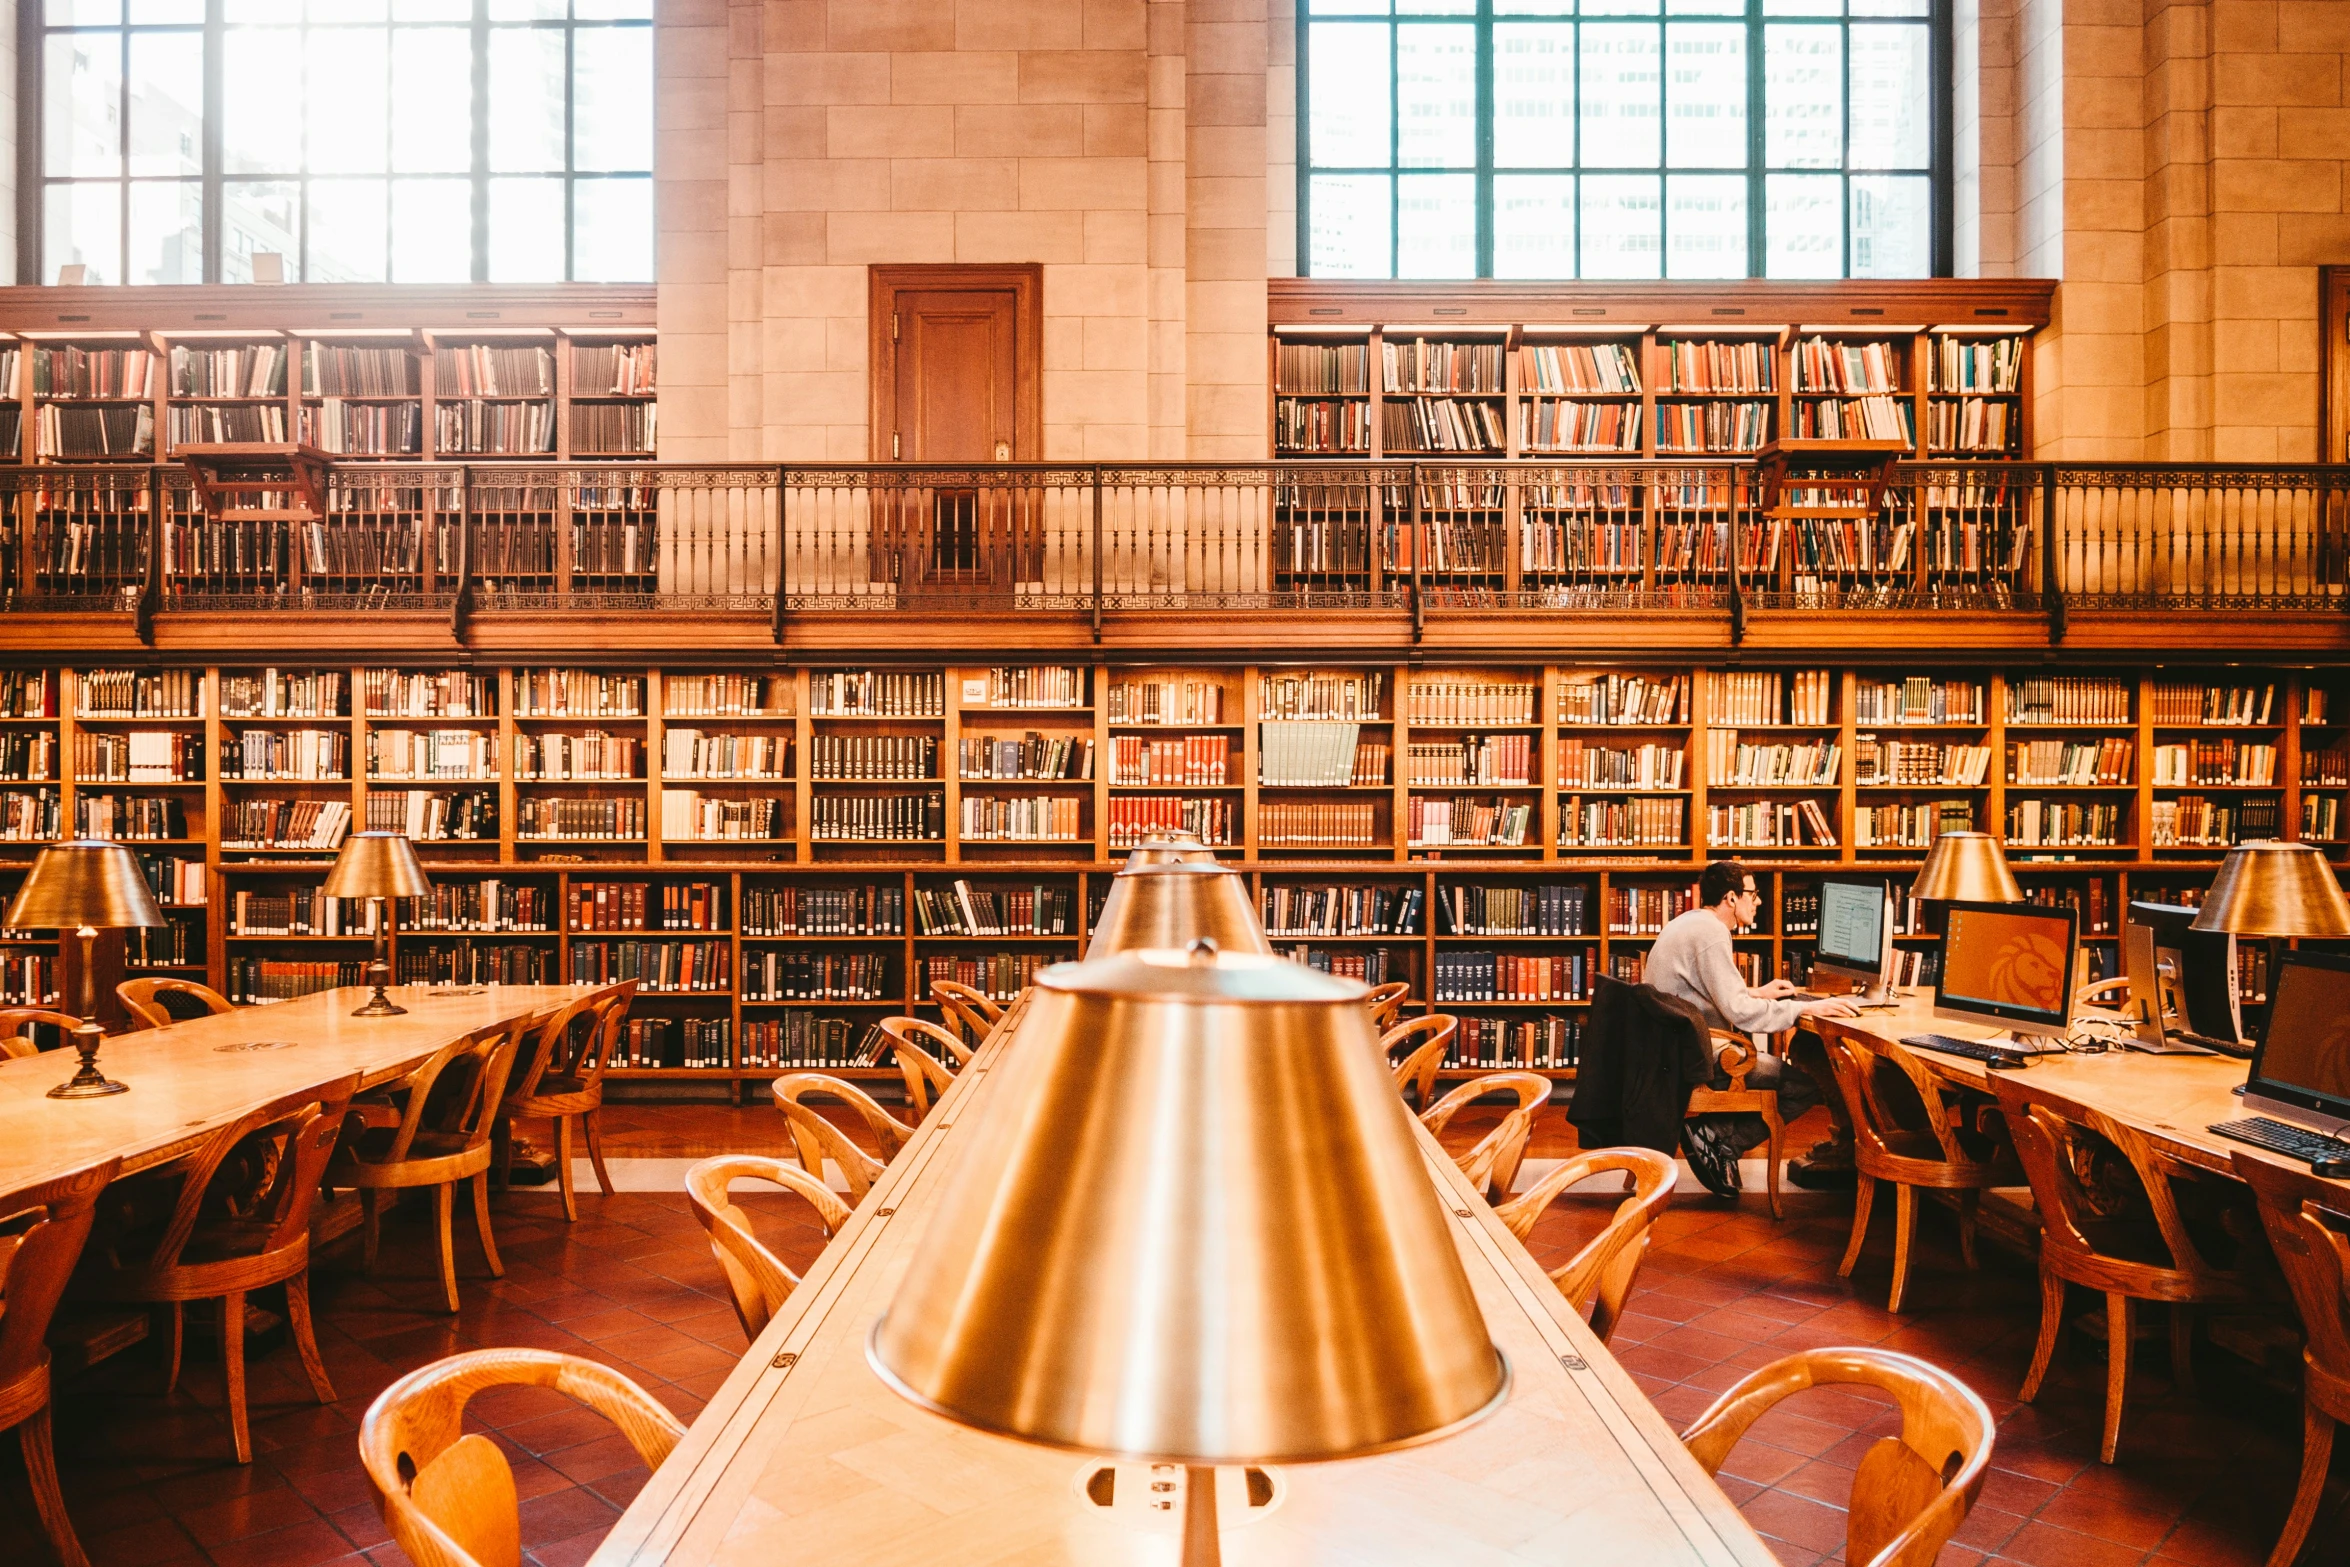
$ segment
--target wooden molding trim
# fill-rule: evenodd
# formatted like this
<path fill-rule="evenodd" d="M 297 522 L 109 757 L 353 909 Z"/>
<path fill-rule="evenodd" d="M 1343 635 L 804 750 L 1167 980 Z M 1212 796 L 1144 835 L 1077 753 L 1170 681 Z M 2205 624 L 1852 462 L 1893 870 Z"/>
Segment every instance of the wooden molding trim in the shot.
<path fill-rule="evenodd" d="M 124 332 L 290 331 L 484 329 L 510 326 L 594 328 L 649 327 L 655 324 L 655 286 L 632 284 L 435 285 L 311 284 L 56 287 L 33 285 L 0 288 L 0 331 L 41 333 Z"/>
<path fill-rule="evenodd" d="M 1641 326 L 1660 324 L 1714 326 L 1869 323 L 1892 325 L 2036 328 L 2048 325 L 2056 282 L 2048 279 L 1829 280 L 1815 283 L 1757 280 L 1702 282 L 1520 283 L 1481 279 L 1434 283 L 1293 278 L 1268 280 L 1269 326 L 1376 324 L 1385 322 L 1502 326 L 1515 324 Z"/>

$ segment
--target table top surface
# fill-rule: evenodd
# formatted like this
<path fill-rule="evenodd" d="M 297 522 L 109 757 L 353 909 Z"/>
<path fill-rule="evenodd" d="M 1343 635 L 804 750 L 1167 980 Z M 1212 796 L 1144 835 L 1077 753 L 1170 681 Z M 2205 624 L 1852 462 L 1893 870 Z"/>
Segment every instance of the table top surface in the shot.
<path fill-rule="evenodd" d="M 365 1087 L 402 1077 L 452 1039 L 524 1016 L 544 1016 L 595 986 L 513 985 L 457 989 L 394 986 L 388 993 L 405 1015 L 361 1018 L 349 1015 L 372 994 L 366 987 L 344 987 L 265 1007 L 251 1007 L 106 1039 L 97 1057 L 101 1072 L 129 1086 L 127 1093 L 88 1099 L 51 1099 L 48 1090 L 72 1077 L 79 1060 L 71 1048 L 0 1061 L 0 1192 L 15 1191 L 116 1156 L 127 1173 L 175 1158 L 212 1131 L 275 1099 L 358 1072 Z"/>
<path fill-rule="evenodd" d="M 2248 1062 L 2214 1054 L 2156 1055 L 2114 1048 L 2098 1053 L 2065 1052 L 2035 1056 L 2031 1066 L 2014 1075 L 2025 1084 L 2094 1109 L 2142 1133 L 2164 1152 L 2202 1168 L 2232 1176 L 2231 1156 L 2240 1151 L 2308 1173 L 2307 1164 L 2216 1135 L 2208 1126 L 2248 1114 L 2237 1092 L 2248 1077 Z M 1998 1031 L 1987 1027 L 1935 1020 L 1930 993 L 1912 993 L 1895 1009 L 1865 1011 L 1855 1018 L 1813 1020 L 1825 1030 L 1873 1034 L 1897 1041 L 1907 1034 L 1938 1033 L 1961 1039 L 1982 1039 Z M 1989 1092 L 1992 1073 L 1982 1062 L 1913 1046 L 1913 1054 L 1944 1080 Z"/>
<path fill-rule="evenodd" d="M 867 1333 L 892 1294 L 958 1159 L 957 1127 L 987 1104 L 995 1062 L 1017 1031 L 1017 1012 L 960 1076 L 602 1544 L 590 1567 L 762 1567 L 779 1560 L 817 1560 L 848 1567 L 906 1564 L 1169 1564 L 1178 1554 L 1180 1509 L 1152 1510 L 1151 1469 L 1120 1464 L 1111 1507 L 1089 1500 L 1084 1483 L 1103 1463 L 965 1429 L 908 1404 L 880 1382 L 864 1359 Z M 1234 1567 L 1307 1562 L 1495 1564 L 1622 1562 L 1772 1567 L 1774 1555 L 1424 1129 L 1420 1139 L 1477 1298 L 1514 1378 L 1506 1403 L 1486 1420 L 1451 1438 L 1364 1460 L 1277 1469 L 1271 1505 L 1250 1509 L 1229 1470 L 1219 1487 L 1224 1557 Z"/>

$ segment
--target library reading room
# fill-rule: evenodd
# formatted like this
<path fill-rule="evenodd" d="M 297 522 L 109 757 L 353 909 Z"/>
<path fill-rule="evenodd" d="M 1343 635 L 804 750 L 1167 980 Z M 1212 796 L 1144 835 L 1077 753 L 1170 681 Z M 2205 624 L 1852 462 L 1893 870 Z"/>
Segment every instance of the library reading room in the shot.
<path fill-rule="evenodd" d="M 2350 837 L 2350 0 L 2 0 L 0 262 L 0 1567 L 2350 1567 Z"/>

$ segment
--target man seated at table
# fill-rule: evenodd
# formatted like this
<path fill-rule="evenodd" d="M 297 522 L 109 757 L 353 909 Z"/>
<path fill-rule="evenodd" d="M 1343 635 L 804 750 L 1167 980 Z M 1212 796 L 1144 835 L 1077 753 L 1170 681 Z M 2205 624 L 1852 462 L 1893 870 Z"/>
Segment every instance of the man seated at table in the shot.
<path fill-rule="evenodd" d="M 1714 1027 L 1748 1035 L 1775 1034 L 1792 1027 L 1800 1016 L 1855 1016 L 1851 1003 L 1840 999 L 1798 1000 L 1792 982 L 1780 977 L 1760 986 L 1748 986 L 1736 966 L 1732 936 L 1752 924 L 1760 900 L 1752 872 L 1734 861 L 1705 865 L 1699 880 L 1700 907 L 1671 920 L 1657 937 L 1646 960 L 1644 982 L 1697 1008 Z M 1683 1131 L 1692 1170 L 1716 1195 L 1733 1196 L 1740 1190 L 1739 1157 L 1768 1138 L 1768 1127 L 1757 1112 L 1733 1112 L 1692 1116 Z M 1787 1070 L 1781 1058 L 1759 1053 L 1747 1076 L 1748 1088 L 1778 1091 L 1781 1119 L 1790 1124 L 1822 1101 L 1821 1089 L 1808 1072 Z M 1713 1087 L 1728 1088 L 1728 1076 L 1718 1068 Z"/>

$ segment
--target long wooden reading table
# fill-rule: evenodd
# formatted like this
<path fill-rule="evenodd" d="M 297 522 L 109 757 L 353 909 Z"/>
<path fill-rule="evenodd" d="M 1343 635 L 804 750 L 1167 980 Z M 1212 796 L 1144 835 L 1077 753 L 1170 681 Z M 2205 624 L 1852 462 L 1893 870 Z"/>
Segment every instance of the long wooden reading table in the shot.
<path fill-rule="evenodd" d="M 363 1088 L 399 1079 L 455 1038 L 520 1018 L 545 1016 L 594 987 L 555 984 L 466 988 L 392 987 L 390 994 L 406 1015 L 362 1018 L 349 1015 L 372 994 L 364 987 L 341 988 L 266 1007 L 248 1008 L 108 1038 L 98 1056 L 100 1069 L 130 1092 L 95 1099 L 51 1100 L 46 1092 L 72 1075 L 78 1060 L 71 1048 L 0 1062 L 0 1192 L 15 1191 L 119 1155 L 124 1174 L 167 1162 L 190 1151 L 210 1133 L 274 1099 L 359 1073 Z"/>
<path fill-rule="evenodd" d="M 959 1128 L 986 1105 L 1002 1050 L 1016 1047 L 1017 1011 L 964 1070 L 591 1559 L 591 1567 L 761 1567 L 780 1561 L 823 1561 L 837 1567 L 1168 1564 L 1176 1559 L 1180 1513 L 1150 1509 L 1149 1471 L 1121 1465 L 1106 1507 L 1085 1486 L 1104 1464 L 960 1428 L 900 1400 L 868 1369 L 864 1345 L 956 1168 Z M 1344 1463 L 1279 1469 L 1269 1507 L 1223 1502 L 1223 1553 L 1233 1567 L 1305 1562 L 1773 1565 L 1775 1556 L 1424 1130 L 1421 1143 L 1480 1304 L 1514 1377 L 1506 1405 L 1461 1435 L 1398 1453 Z"/>

